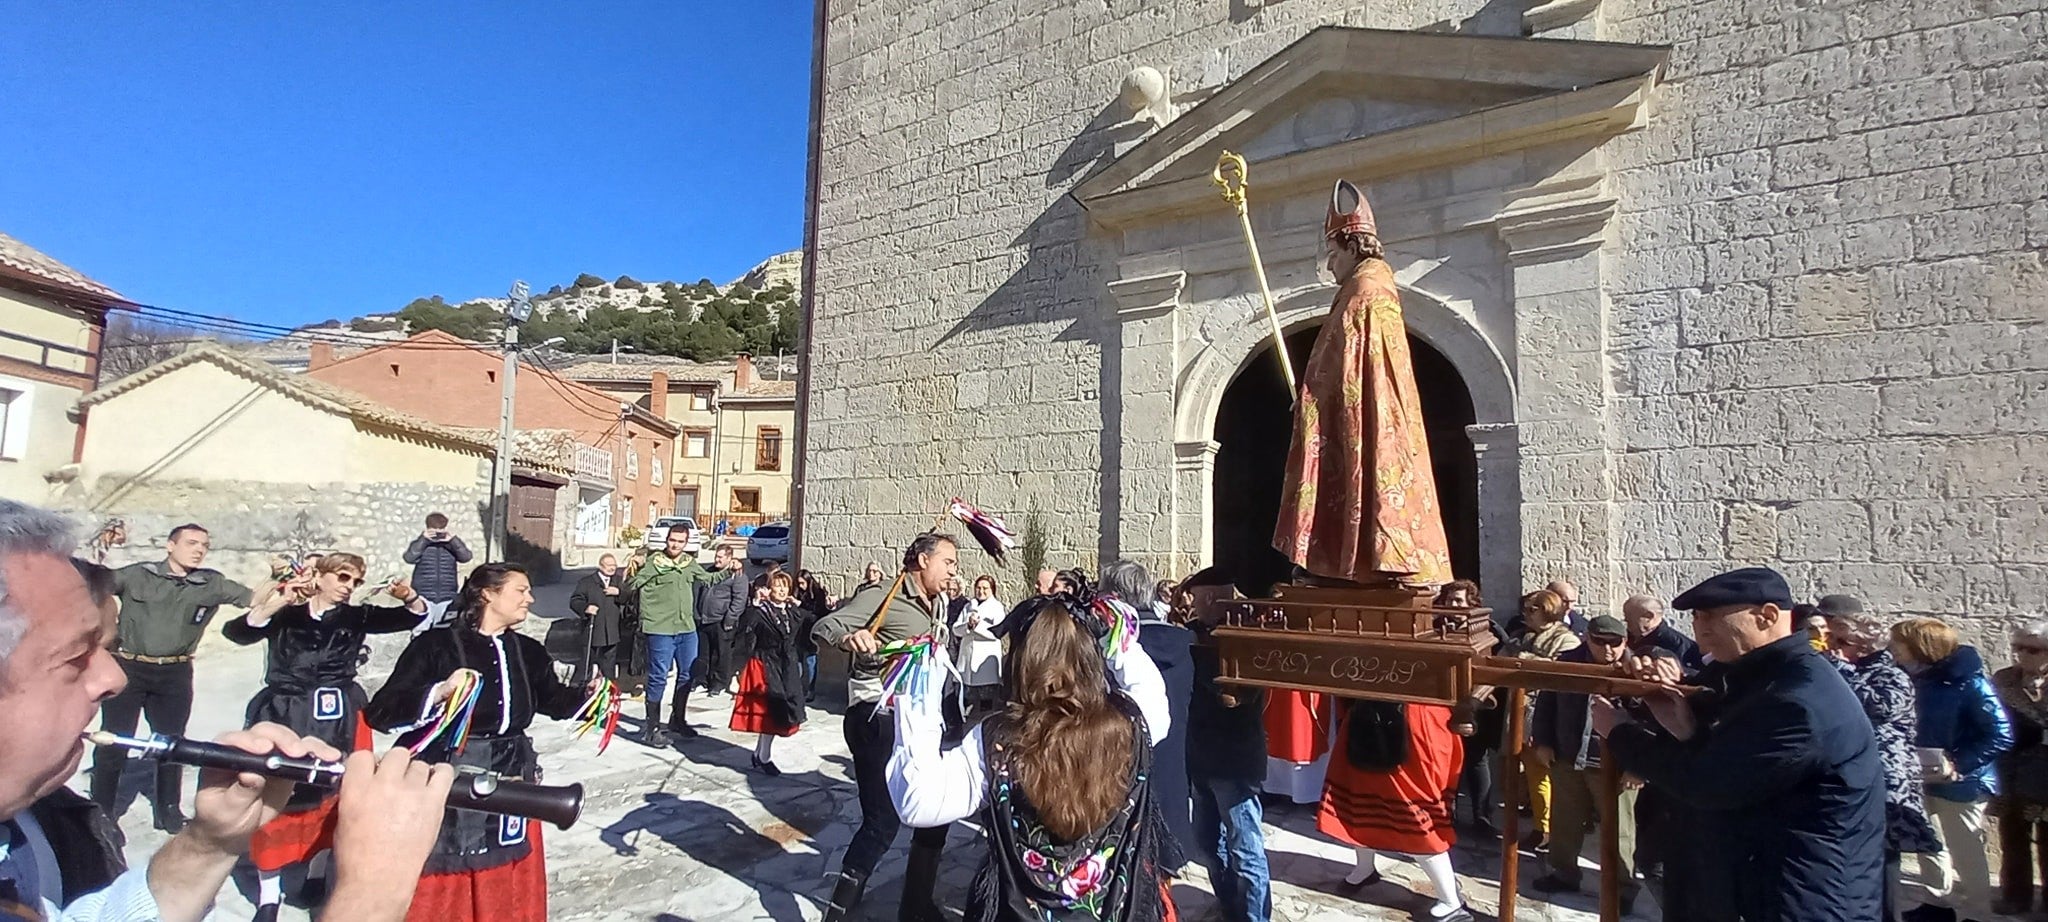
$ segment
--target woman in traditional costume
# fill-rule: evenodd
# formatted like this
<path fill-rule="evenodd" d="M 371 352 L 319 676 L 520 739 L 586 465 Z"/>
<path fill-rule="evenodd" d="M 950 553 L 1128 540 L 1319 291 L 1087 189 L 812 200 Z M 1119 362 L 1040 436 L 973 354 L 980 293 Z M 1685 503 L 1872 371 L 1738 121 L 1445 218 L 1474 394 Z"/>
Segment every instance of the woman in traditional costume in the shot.
<path fill-rule="evenodd" d="M 787 572 L 777 571 L 767 576 L 768 599 L 751 603 L 740 619 L 734 635 L 734 656 L 744 663 L 729 725 L 731 730 L 760 734 L 751 759 L 752 767 L 769 776 L 780 776 L 780 770 L 772 762 L 772 740 L 794 735 L 805 719 L 806 679 L 798 637 L 806 629 L 805 616 L 792 597 L 793 579 Z"/>
<path fill-rule="evenodd" d="M 303 736 L 317 738 L 344 752 L 371 747 L 372 735 L 361 714 L 368 696 L 355 679 L 366 635 L 408 632 L 428 613 L 428 603 L 400 579 L 387 590 L 403 607 L 352 604 L 349 599 L 364 580 L 367 565 L 362 557 L 345 552 L 324 555 L 253 608 L 223 625 L 223 636 L 240 646 L 269 641 L 265 684 L 250 701 L 246 711 L 246 726 L 265 721 L 280 724 Z M 274 922 L 281 906 L 283 869 L 308 862 L 332 846 L 335 818 L 333 789 L 299 784 L 279 817 L 261 827 L 251 840 L 250 857 L 258 872 L 258 899 L 254 922 Z"/>
<path fill-rule="evenodd" d="M 905 667 L 914 672 L 896 706 L 896 745 L 887 769 L 891 798 L 906 824 L 937 827 L 980 811 L 990 851 L 975 879 L 965 918 L 973 922 L 1068 922 L 1073 919 L 1148 922 L 1175 918 L 1166 877 L 1182 861 L 1150 789 L 1151 747 L 1166 735 L 1170 718 L 1163 680 L 1134 640 L 1135 614 L 1127 605 L 1070 593 L 1027 600 L 1006 618 L 1011 646 L 1004 663 L 1008 700 L 1004 710 L 971 729 L 960 746 L 944 748 L 944 668 L 929 645 Z"/>
<path fill-rule="evenodd" d="M 1464 904 L 1448 852 L 1457 840 L 1451 811 L 1463 762 L 1463 740 L 1449 728 L 1451 709 L 1443 705 L 1358 701 L 1346 708 L 1317 821 L 1318 830 L 1354 846 L 1357 864 L 1345 883 L 1362 888 L 1382 881 L 1376 863 L 1378 851 L 1402 853 L 1418 863 L 1437 891 L 1437 898 L 1427 915 L 1438 922 L 1468 922 L 1473 917 Z"/>
<path fill-rule="evenodd" d="M 526 619 L 533 600 L 524 568 L 495 562 L 473 570 L 454 604 L 451 624 L 419 634 L 402 653 L 390 677 L 364 712 L 371 727 L 394 733 L 422 760 L 484 770 L 513 780 L 540 781 L 537 757 L 527 730 L 537 713 L 564 720 L 576 715 L 603 679 L 593 679 L 588 690 L 561 683 L 541 642 L 512 629 Z M 521 817 L 450 810 L 406 917 L 411 922 L 545 922 L 547 884 L 539 822 Z"/>

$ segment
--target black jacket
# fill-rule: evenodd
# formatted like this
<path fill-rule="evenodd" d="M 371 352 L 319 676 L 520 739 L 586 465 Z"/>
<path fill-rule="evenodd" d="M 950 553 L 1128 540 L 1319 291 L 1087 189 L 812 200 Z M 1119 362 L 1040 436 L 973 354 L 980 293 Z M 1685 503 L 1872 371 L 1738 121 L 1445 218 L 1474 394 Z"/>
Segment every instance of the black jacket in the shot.
<path fill-rule="evenodd" d="M 67 788 L 60 788 L 32 803 L 29 810 L 56 858 L 63 892 L 53 901 L 62 907 L 108 886 L 128 869 L 122 849 L 124 840 L 118 827 L 97 805 Z"/>
<path fill-rule="evenodd" d="M 431 541 L 424 535 L 415 537 L 403 555 L 403 561 L 414 566 L 411 584 L 413 589 L 431 602 L 454 600 L 460 592 L 459 565 L 471 560 L 473 555 L 459 537 L 450 534 L 446 541 Z"/>
<path fill-rule="evenodd" d="M 614 570 L 612 578 L 608 580 L 600 573 L 594 572 L 580 579 L 572 592 L 569 602 L 569 608 L 572 615 L 579 618 L 588 618 L 589 643 L 597 648 L 619 644 L 622 637 L 621 620 L 622 606 L 626 597 L 624 568 Z M 604 591 L 607 585 L 619 588 L 619 594 L 609 595 Z M 593 605 L 598 609 L 595 615 L 586 615 L 586 610 Z"/>
<path fill-rule="evenodd" d="M 1590 697 L 1582 694 L 1543 691 L 1536 694 L 1531 733 L 1532 744 L 1552 748 L 1557 767 L 1581 770 L 1598 767 L 1600 763 L 1600 744 L 1590 731 Z M 1565 652 L 1558 657 L 1559 662 L 1592 663 L 1590 645 L 1582 645 Z"/>
<path fill-rule="evenodd" d="M 1152 794 L 1172 834 L 1187 854 L 1200 854 L 1193 830 L 1192 807 L 1187 770 L 1188 722 L 1189 705 L 1193 694 L 1193 665 L 1190 651 L 1195 636 L 1188 629 L 1162 621 L 1144 621 L 1139 624 L 1138 643 L 1161 673 L 1167 693 L 1171 723 L 1166 736 L 1153 746 Z"/>
<path fill-rule="evenodd" d="M 1725 667 L 1725 692 L 1695 708 L 1701 722 L 1692 740 L 1681 742 L 1636 724 L 1617 727 L 1607 742 L 1620 767 L 1693 807 L 1701 841 L 1716 843 L 1703 860 L 1711 877 L 1732 887 L 1739 918 L 1753 922 L 1862 922 L 1880 917 L 1885 835 L 1884 781 L 1873 730 L 1851 688 L 1800 633 L 1757 649 Z"/>
<path fill-rule="evenodd" d="M 1262 786 L 1267 772 L 1267 739 L 1264 721 L 1265 691 L 1256 687 L 1218 685 L 1220 666 L 1218 648 L 1212 643 L 1196 644 L 1192 649 L 1193 688 L 1187 715 L 1187 765 L 1191 785 L 1211 780 L 1239 781 L 1252 785 L 1255 790 Z M 1224 695 L 1230 695 L 1236 706 L 1225 703 Z"/>

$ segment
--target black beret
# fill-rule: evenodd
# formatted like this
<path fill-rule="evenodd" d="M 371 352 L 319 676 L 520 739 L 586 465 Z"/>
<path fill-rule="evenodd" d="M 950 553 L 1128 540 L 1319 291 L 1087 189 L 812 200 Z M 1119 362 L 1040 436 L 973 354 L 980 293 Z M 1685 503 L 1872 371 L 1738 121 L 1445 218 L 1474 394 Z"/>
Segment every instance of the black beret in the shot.
<path fill-rule="evenodd" d="M 1764 567 L 1749 567 L 1723 573 L 1707 579 L 1673 599 L 1672 608 L 1682 610 L 1697 611 L 1737 605 L 1758 605 L 1771 602 L 1788 611 L 1795 603 L 1789 585 L 1783 576 L 1774 570 Z"/>
<path fill-rule="evenodd" d="M 1853 595 L 1841 594 L 1832 594 L 1820 599 L 1817 606 L 1821 613 L 1830 616 L 1839 616 L 1860 614 L 1865 611 L 1863 602 Z"/>

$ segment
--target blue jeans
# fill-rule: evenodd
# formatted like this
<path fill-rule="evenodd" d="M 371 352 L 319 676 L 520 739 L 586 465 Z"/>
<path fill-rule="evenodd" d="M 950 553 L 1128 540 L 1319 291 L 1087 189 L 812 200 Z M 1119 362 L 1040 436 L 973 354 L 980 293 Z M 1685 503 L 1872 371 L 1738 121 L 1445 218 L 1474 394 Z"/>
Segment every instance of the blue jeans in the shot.
<path fill-rule="evenodd" d="M 815 694 L 818 655 L 814 653 L 804 655 L 804 667 L 806 679 L 806 690 L 808 694 Z"/>
<path fill-rule="evenodd" d="M 1262 829 L 1262 807 L 1257 786 L 1246 780 L 1189 778 L 1194 810 L 1194 832 L 1209 854 L 1198 856 L 1209 869 L 1214 891 L 1227 922 L 1269 922 L 1271 915 L 1270 880 Z"/>
<path fill-rule="evenodd" d="M 685 691 L 691 684 L 699 643 L 698 635 L 694 632 L 681 634 L 649 634 L 645 636 L 648 654 L 648 669 L 646 691 L 647 701 L 658 706 L 663 699 L 672 672 L 678 677 L 677 688 Z"/>

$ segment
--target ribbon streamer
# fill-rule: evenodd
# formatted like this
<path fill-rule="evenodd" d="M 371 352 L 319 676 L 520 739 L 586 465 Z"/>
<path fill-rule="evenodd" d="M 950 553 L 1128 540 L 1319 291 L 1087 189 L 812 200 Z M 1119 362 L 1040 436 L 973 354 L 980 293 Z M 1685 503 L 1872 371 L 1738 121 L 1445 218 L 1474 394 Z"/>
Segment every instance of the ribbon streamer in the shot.
<path fill-rule="evenodd" d="M 906 696 L 921 701 L 934 690 L 929 685 L 931 672 L 928 663 L 934 660 L 952 674 L 955 668 L 932 635 L 925 634 L 884 645 L 876 654 L 884 660 L 881 680 L 883 693 L 880 705 L 876 709 L 877 714 L 892 708 L 899 696 Z"/>
<path fill-rule="evenodd" d="M 451 751 L 460 752 L 465 746 L 475 708 L 480 697 L 483 684 L 479 673 L 469 669 L 460 669 L 450 678 L 454 686 L 448 699 L 434 719 L 430 730 L 409 748 L 416 756 L 438 739 L 443 739 Z"/>
<path fill-rule="evenodd" d="M 579 739 L 598 726 L 603 727 L 598 748 L 600 756 L 606 750 L 614 735 L 619 718 L 619 709 L 620 694 L 615 684 L 607 678 L 600 678 L 598 685 L 591 695 L 579 708 L 575 716 L 582 721 L 574 735 Z"/>

